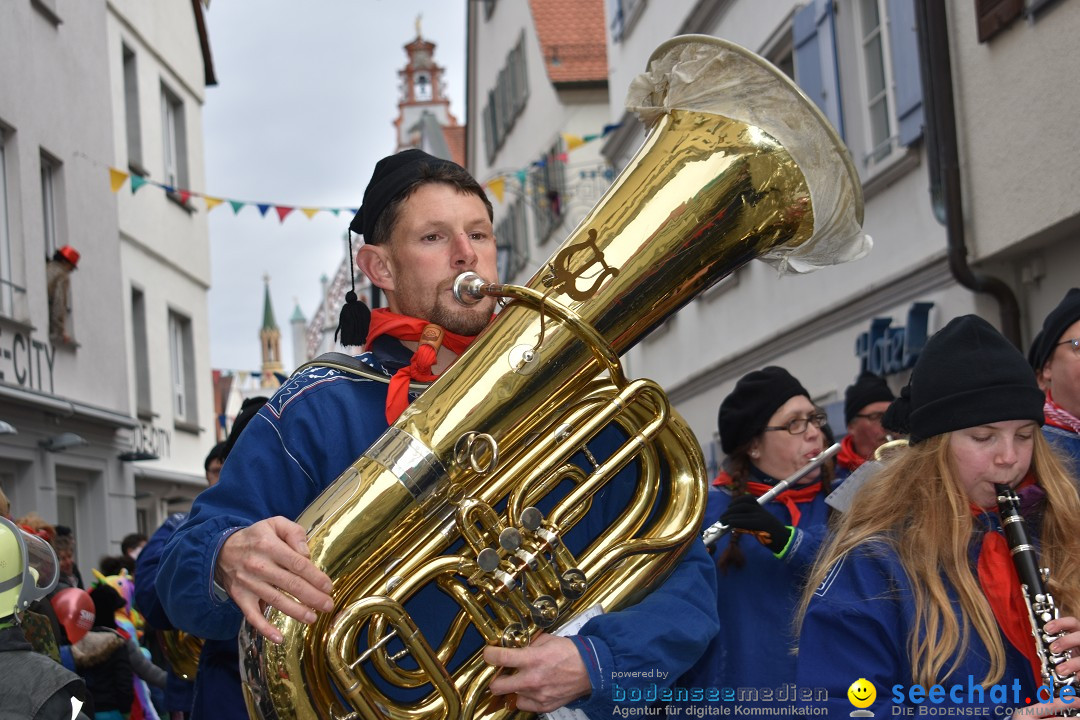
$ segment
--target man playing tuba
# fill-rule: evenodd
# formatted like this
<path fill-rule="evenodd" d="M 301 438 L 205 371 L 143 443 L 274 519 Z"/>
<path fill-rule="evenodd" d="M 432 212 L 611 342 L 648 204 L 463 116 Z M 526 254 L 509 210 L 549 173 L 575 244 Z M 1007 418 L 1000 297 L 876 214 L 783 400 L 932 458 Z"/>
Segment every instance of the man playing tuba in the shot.
<path fill-rule="evenodd" d="M 222 474 L 220 483 L 198 496 L 187 523 L 168 541 L 156 587 L 174 624 L 204 638 L 235 638 L 243 619 L 273 643 L 282 643 L 281 633 L 262 616 L 266 605 L 310 626 L 320 613 L 333 613 L 332 580 L 310 561 L 304 527 L 291 521 L 380 436 L 414 398 L 409 382 L 430 382 L 450 365 L 492 318 L 494 300 L 489 297 L 466 307 L 453 298 L 453 280 L 467 270 L 490 282 L 497 276 L 491 205 L 479 184 L 462 167 L 412 149 L 379 161 L 350 229 L 366 239 L 356 256 L 357 265 L 386 296 L 389 308 L 373 310 L 362 361 L 382 382 L 326 367 L 310 366 L 285 383 L 244 432 Z M 703 545 L 697 542 L 661 585 L 637 604 L 621 612 L 598 614 L 567 638 L 542 633 L 525 648 L 485 647 L 484 661 L 504 669 L 489 685 L 493 695 L 515 695 L 516 708 L 535 713 L 569 705 L 595 717 L 612 715 L 613 692 L 646 682 L 663 688 L 688 669 L 717 631 L 715 572 Z M 437 625 L 459 609 L 448 597 L 434 598 L 417 622 Z M 584 520 L 613 514 L 607 504 L 623 490 L 597 493 Z M 238 686 L 232 698 L 216 698 L 220 717 L 227 707 L 243 706 Z M 197 683 L 206 683 L 215 668 L 200 668 Z M 480 648 L 475 632 L 471 648 L 466 638 L 462 649 L 471 654 Z"/>

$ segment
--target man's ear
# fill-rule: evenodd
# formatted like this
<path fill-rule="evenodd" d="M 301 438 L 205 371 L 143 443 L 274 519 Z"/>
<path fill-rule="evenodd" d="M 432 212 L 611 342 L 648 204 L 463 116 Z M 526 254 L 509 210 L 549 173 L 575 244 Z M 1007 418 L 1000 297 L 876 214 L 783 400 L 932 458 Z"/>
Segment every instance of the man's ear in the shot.
<path fill-rule="evenodd" d="M 374 245 L 364 244 L 358 249 L 356 259 L 357 265 L 375 286 L 385 291 L 394 291 L 393 271 L 387 248 L 380 245 Z"/>
<path fill-rule="evenodd" d="M 1051 356 L 1037 374 L 1037 381 L 1040 388 L 1045 391 L 1051 385 L 1052 367 L 1053 358 Z"/>

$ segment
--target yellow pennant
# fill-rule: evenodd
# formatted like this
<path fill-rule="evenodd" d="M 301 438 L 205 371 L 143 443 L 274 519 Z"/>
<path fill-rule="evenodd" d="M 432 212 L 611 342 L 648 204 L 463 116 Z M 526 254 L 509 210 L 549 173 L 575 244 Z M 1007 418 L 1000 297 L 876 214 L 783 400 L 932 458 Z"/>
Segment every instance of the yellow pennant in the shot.
<path fill-rule="evenodd" d="M 204 195 L 203 198 L 206 204 L 207 212 L 211 211 L 216 207 L 224 202 L 224 200 L 220 198 L 209 196 Z"/>
<path fill-rule="evenodd" d="M 562 135 L 567 147 L 567 151 L 572 150 L 586 143 L 583 137 L 564 133 Z"/>
<path fill-rule="evenodd" d="M 309 220 L 316 214 L 320 211 L 320 208 L 315 208 L 308 207 L 304 208 L 300 208 L 302 213 L 306 215 Z"/>
<path fill-rule="evenodd" d="M 504 200 L 505 183 L 505 179 L 501 177 L 489 181 L 488 186 L 494 194 L 499 203 L 502 204 Z"/>
<path fill-rule="evenodd" d="M 110 167 L 109 169 L 111 189 L 114 193 L 118 192 L 129 177 L 129 173 L 124 172 Z"/>

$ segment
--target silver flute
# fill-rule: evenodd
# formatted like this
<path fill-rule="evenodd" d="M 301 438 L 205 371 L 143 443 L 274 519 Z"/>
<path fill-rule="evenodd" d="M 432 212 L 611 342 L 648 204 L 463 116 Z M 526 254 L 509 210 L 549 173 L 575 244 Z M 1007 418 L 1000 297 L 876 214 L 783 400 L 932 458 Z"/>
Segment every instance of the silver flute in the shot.
<path fill-rule="evenodd" d="M 822 465 L 826 461 L 838 453 L 841 447 L 841 443 L 834 443 L 790 476 L 779 482 L 768 491 L 759 497 L 757 501 L 759 505 L 763 505 Z M 732 527 L 718 521 L 704 531 L 702 538 L 706 546 L 711 548 L 719 539 L 731 531 Z"/>

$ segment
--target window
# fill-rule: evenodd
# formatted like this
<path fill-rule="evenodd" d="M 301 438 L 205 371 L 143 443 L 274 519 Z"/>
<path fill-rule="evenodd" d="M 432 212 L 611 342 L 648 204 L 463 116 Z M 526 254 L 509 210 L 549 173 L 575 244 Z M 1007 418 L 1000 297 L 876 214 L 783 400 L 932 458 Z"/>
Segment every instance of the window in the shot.
<path fill-rule="evenodd" d="M 131 301 L 133 344 L 136 387 L 135 397 L 137 415 L 141 418 L 148 419 L 153 417 L 150 390 L 150 369 L 147 335 L 146 306 L 144 293 L 140 289 L 132 288 Z"/>
<path fill-rule="evenodd" d="M 60 204 L 61 182 L 61 163 L 43 150 L 40 157 L 44 244 L 47 258 L 51 258 L 57 249 L 64 244 L 60 239 L 60 233 L 58 227 L 58 214 L 57 209 Z"/>
<path fill-rule="evenodd" d="M 865 154 L 868 164 L 877 163 L 889 156 L 895 148 L 896 138 L 891 84 L 888 80 L 892 75 L 887 47 L 888 39 L 884 26 L 887 18 L 881 5 L 885 0 L 861 0 L 858 4 L 858 38 L 861 46 L 860 63 L 865 105 L 864 110 L 869 121 L 866 129 L 868 150 Z"/>
<path fill-rule="evenodd" d="M 8 167 L 6 157 L 9 134 L 2 125 L 0 127 L 0 315 L 11 317 L 14 313 L 14 296 L 17 289 L 21 291 L 15 284 L 15 279 L 12 262 L 11 231 L 8 210 L 8 196 L 7 187 Z"/>
<path fill-rule="evenodd" d="M 895 165 L 894 161 L 908 156 L 905 149 L 921 138 L 924 124 L 921 75 L 914 3 L 902 0 L 851 0 L 838 6 L 831 0 L 811 0 L 795 13 L 792 21 L 796 82 L 822 110 L 846 142 L 866 180 Z"/>
<path fill-rule="evenodd" d="M 614 42 L 619 42 L 628 35 L 641 13 L 645 4 L 645 0 L 608 0 L 608 11 L 611 33 L 611 37 Z"/>
<path fill-rule="evenodd" d="M 494 161 L 494 156 L 504 142 L 518 117 L 524 109 L 528 96 L 528 88 L 524 49 L 524 32 L 514 48 L 508 55 L 506 63 L 498 74 L 495 88 L 488 91 L 487 102 L 482 111 L 485 147 L 489 164 Z"/>
<path fill-rule="evenodd" d="M 495 234 L 497 245 L 497 258 L 499 278 L 503 282 L 512 282 L 517 273 L 524 269 L 529 260 L 528 243 L 524 198 L 519 196 L 509 208 L 509 212 L 500 220 L 495 229 Z"/>
<path fill-rule="evenodd" d="M 560 137 L 541 161 L 534 163 L 531 174 L 532 180 L 531 186 L 532 202 L 535 216 L 537 237 L 541 243 L 545 242 L 565 216 L 565 192 L 566 188 L 565 165 L 565 152 L 562 147 L 562 141 Z"/>
<path fill-rule="evenodd" d="M 166 87 L 162 84 L 163 159 L 163 183 L 174 190 L 188 187 L 188 172 L 186 156 L 186 128 L 183 102 Z"/>
<path fill-rule="evenodd" d="M 57 0 L 31 0 L 32 6 L 36 9 L 47 19 L 54 25 L 58 25 L 62 22 L 57 10 Z"/>
<path fill-rule="evenodd" d="M 197 410 L 195 405 L 194 352 L 190 319 L 170 310 L 169 315 L 169 329 L 172 386 L 175 423 L 195 425 L 197 417 Z"/>
<path fill-rule="evenodd" d="M 147 174 L 143 166 L 143 158 L 142 154 L 136 59 L 135 53 L 125 45 L 122 46 L 123 76 L 128 165 L 131 170 L 141 175 Z"/>

